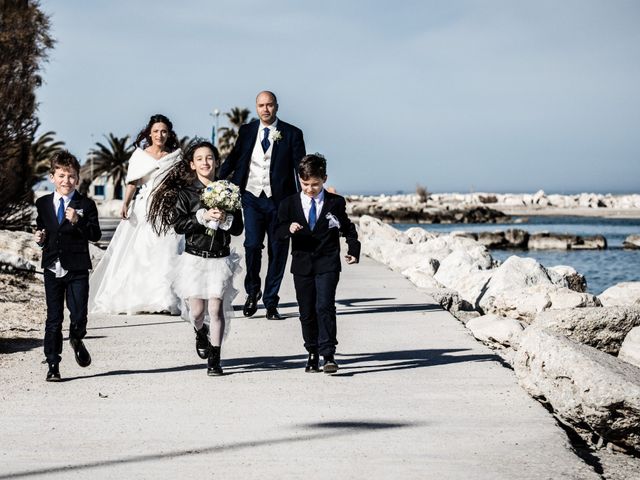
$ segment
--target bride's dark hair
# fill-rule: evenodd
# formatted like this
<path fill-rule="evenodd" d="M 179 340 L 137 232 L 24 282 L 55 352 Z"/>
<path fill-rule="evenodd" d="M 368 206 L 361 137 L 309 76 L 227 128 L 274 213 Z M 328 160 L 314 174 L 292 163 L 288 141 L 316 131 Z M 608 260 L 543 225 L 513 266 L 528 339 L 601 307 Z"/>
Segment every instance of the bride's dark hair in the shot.
<path fill-rule="evenodd" d="M 219 161 L 219 154 L 217 148 L 210 142 L 206 140 L 196 138 L 186 147 L 185 151 L 180 160 L 172 168 L 167 174 L 163 181 L 154 189 L 150 206 L 147 215 L 147 219 L 154 231 L 158 235 L 163 235 L 167 233 L 171 227 L 175 219 L 178 194 L 180 190 L 192 184 L 197 177 L 196 173 L 191 169 L 190 164 L 197 149 L 202 147 L 206 147 L 212 150 L 217 168 Z"/>
<path fill-rule="evenodd" d="M 152 144 L 151 136 L 150 135 L 152 127 L 155 123 L 164 123 L 167 127 L 169 131 L 165 147 L 169 152 L 173 152 L 180 147 L 179 141 L 176 133 L 173 129 L 172 123 L 166 115 L 156 114 L 151 116 L 146 126 L 139 133 L 134 143 L 135 146 L 144 149 Z"/>

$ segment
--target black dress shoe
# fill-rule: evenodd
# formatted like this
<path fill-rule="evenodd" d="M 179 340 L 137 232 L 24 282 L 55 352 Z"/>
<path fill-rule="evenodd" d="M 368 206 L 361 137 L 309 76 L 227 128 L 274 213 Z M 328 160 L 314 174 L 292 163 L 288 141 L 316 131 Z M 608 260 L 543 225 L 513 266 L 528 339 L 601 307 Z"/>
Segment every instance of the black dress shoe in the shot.
<path fill-rule="evenodd" d="M 257 304 L 258 300 L 262 297 L 262 293 L 260 290 L 257 294 L 253 295 L 248 295 L 244 305 L 243 312 L 244 317 L 250 317 L 255 314 L 258 308 Z"/>
<path fill-rule="evenodd" d="M 61 378 L 59 370 L 59 364 L 49 364 L 49 368 L 47 373 L 46 380 L 48 382 L 57 382 L 61 381 Z"/>
<path fill-rule="evenodd" d="M 82 340 L 74 339 L 70 339 L 70 344 L 73 349 L 75 353 L 75 357 L 76 361 L 80 367 L 88 367 L 91 363 L 91 357 L 84 344 Z"/>
<path fill-rule="evenodd" d="M 332 374 L 337 372 L 339 367 L 338 366 L 333 357 L 334 356 L 325 356 L 324 359 L 323 369 L 324 373 L 328 374 Z"/>
<path fill-rule="evenodd" d="M 278 311 L 276 307 L 268 307 L 267 309 L 266 318 L 270 320 L 281 320 L 285 319 L 285 317 L 281 315 Z"/>
<path fill-rule="evenodd" d="M 197 354 L 201 359 L 207 359 L 209 354 L 208 328 L 206 324 L 204 324 L 200 330 L 194 329 L 196 336 L 196 341 L 195 346 Z"/>
<path fill-rule="evenodd" d="M 305 368 L 305 372 L 320 372 L 319 363 L 319 357 L 317 353 L 311 352 L 309 354 L 307 363 Z"/>

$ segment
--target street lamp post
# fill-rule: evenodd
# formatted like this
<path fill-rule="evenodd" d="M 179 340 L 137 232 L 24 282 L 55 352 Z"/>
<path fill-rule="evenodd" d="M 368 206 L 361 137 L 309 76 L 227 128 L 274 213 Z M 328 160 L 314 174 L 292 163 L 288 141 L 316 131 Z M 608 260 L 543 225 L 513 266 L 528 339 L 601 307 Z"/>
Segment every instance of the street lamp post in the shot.
<path fill-rule="evenodd" d="M 212 142 L 217 148 L 218 146 L 218 124 L 219 120 L 220 110 L 216 108 L 217 109 L 214 109 L 212 113 L 209 114 L 214 117 L 215 117 L 215 126 L 213 129 L 211 137 Z"/>

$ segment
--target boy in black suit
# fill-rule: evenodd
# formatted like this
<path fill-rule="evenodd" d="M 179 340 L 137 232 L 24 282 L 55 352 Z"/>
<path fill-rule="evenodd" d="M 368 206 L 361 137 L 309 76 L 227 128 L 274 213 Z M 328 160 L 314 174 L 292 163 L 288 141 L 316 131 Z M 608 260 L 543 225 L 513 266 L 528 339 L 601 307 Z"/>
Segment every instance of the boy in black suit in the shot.
<path fill-rule="evenodd" d="M 44 343 L 44 351 L 49 368 L 46 381 L 60 381 L 59 363 L 61 359 L 63 337 L 62 330 L 65 296 L 70 315 L 69 339 L 78 364 L 82 367 L 87 367 L 91 362 L 91 357 L 82 340 L 86 334 L 89 282 L 89 271 L 92 267 L 89 252 L 88 241 L 97 241 L 102 237 L 95 202 L 76 191 L 79 180 L 80 165 L 76 157 L 66 150 L 55 152 L 51 158 L 50 179 L 55 187 L 55 192 L 40 198 L 36 201 L 37 215 L 36 221 L 37 229 L 34 235 L 35 241 L 43 248 L 42 260 L 47 308 Z"/>
<path fill-rule="evenodd" d="M 291 266 L 299 309 L 304 345 L 309 354 L 305 372 L 319 372 L 319 354 L 324 358 L 323 369 L 325 373 L 334 373 L 339 369 L 334 357 L 337 344 L 335 294 L 341 269 L 340 252 L 340 233 L 346 238 L 348 252 L 344 259 L 349 265 L 359 261 L 360 247 L 355 226 L 347 216 L 345 198 L 324 190 L 326 179 L 326 160 L 318 154 L 304 156 L 298 168 L 301 192 L 288 197 L 281 202 L 278 213 L 278 237 L 292 239 L 292 261 Z"/>

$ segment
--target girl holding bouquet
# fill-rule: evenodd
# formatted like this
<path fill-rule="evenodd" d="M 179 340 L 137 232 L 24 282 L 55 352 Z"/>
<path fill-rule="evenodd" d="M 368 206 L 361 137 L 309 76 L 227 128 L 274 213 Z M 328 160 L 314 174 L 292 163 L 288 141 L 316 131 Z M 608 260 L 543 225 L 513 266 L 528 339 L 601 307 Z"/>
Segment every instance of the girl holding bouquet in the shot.
<path fill-rule="evenodd" d="M 184 253 L 180 256 L 174 279 L 174 288 L 183 301 L 183 317 L 193 325 L 196 335 L 196 351 L 200 357 L 208 359 L 207 375 L 214 376 L 223 374 L 220 364 L 221 344 L 233 310 L 231 304 L 238 292 L 233 286 L 234 275 L 239 271 L 240 256 L 230 248 L 231 235 L 241 235 L 243 228 L 239 190 L 235 185 L 225 181 L 214 182 L 218 159 L 217 149 L 208 141 L 197 140 L 188 147 L 181 162 L 176 165 L 155 194 L 149 215 L 157 234 L 164 234 L 172 228 L 179 234 L 185 234 Z"/>

